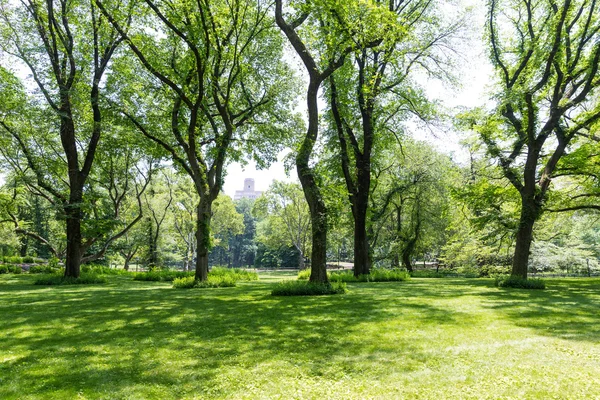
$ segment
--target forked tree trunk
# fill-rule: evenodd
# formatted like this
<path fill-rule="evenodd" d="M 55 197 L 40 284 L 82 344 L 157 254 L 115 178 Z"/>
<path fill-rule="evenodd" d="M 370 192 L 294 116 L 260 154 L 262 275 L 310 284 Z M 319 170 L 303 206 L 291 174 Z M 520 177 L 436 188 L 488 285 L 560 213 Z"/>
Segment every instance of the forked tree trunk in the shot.
<path fill-rule="evenodd" d="M 196 261 L 195 279 L 201 281 L 206 281 L 208 277 L 208 256 L 210 248 L 210 232 L 211 210 L 211 204 L 209 200 L 205 199 L 201 199 L 197 208 L 197 222 L 196 239 L 197 245 L 196 252 L 197 256 Z"/>

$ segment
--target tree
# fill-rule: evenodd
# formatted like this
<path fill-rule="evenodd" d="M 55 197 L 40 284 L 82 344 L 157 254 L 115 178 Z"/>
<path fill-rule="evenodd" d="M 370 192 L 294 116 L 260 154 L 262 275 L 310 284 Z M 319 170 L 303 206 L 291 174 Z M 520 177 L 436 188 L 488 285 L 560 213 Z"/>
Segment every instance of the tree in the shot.
<path fill-rule="evenodd" d="M 296 157 L 296 167 L 299 179 L 310 210 L 312 231 L 311 282 L 327 282 L 326 264 L 327 250 L 327 209 L 318 181 L 318 177 L 311 167 L 311 157 L 319 136 L 319 113 L 318 104 L 319 90 L 324 81 L 343 65 L 345 59 L 352 51 L 376 46 L 381 43 L 382 28 L 381 11 L 385 11 L 373 1 L 352 1 L 341 3 L 330 0 L 322 0 L 290 5 L 290 9 L 298 15 L 284 16 L 283 0 L 275 0 L 275 16 L 277 24 L 285 35 L 305 67 L 309 79 L 306 95 L 308 118 L 308 126 Z"/>
<path fill-rule="evenodd" d="M 253 213 L 264 219 L 262 231 L 263 241 L 270 243 L 274 247 L 279 247 L 283 244 L 294 247 L 298 253 L 298 268 L 302 271 L 305 267 L 304 258 L 307 253 L 310 239 L 310 228 L 311 222 L 310 213 L 301 188 L 298 184 L 274 181 L 268 191 L 263 194 L 254 204 Z"/>
<path fill-rule="evenodd" d="M 0 70 L 3 98 L 0 105 L 0 128 L 3 135 L 11 139 L 11 144 L 25 161 L 31 179 L 27 182 L 37 193 L 61 209 L 65 218 L 66 248 L 65 277 L 79 277 L 80 265 L 88 243 L 83 241 L 82 228 L 83 206 L 87 187 L 101 137 L 106 128 L 104 105 L 101 100 L 101 94 L 104 90 L 103 82 L 110 71 L 110 62 L 122 40 L 121 36 L 105 22 L 93 3 L 61 0 L 41 2 L 36 0 L 28 0 L 18 3 L 3 1 L 0 5 L 0 19 L 2 23 L 0 34 L 0 47 L 7 56 L 3 58 L 4 67 L 15 61 L 27 66 L 31 73 L 27 84 L 37 87 L 35 92 L 27 94 L 20 82 L 5 69 Z"/>
<path fill-rule="evenodd" d="M 114 28 L 120 33 L 146 74 L 139 75 L 139 67 L 126 58 L 119 66 L 127 83 L 121 93 L 118 108 L 144 136 L 164 150 L 178 167 L 191 177 L 198 196 L 196 238 L 196 280 L 206 280 L 208 272 L 208 253 L 210 248 L 212 204 L 220 193 L 224 178 L 224 169 L 228 162 L 242 159 L 244 154 L 251 154 L 260 165 L 267 165 L 274 157 L 296 120 L 288 114 L 288 101 L 282 96 L 293 82 L 290 72 L 280 60 L 282 53 L 281 39 L 274 28 L 267 4 L 250 0 L 216 1 L 203 0 L 193 3 L 178 1 L 146 0 L 142 2 L 131 1 L 128 6 L 136 8 L 146 24 L 133 23 L 130 31 L 118 3 L 96 0 L 98 6 Z M 144 85 L 148 92 L 140 93 L 139 85 Z M 153 31 L 147 29 L 148 21 Z"/>
<path fill-rule="evenodd" d="M 489 155 L 495 160 L 520 197 L 520 213 L 511 275 L 526 278 L 534 225 L 545 210 L 552 182 L 561 159 L 578 146 L 580 136 L 592 133 L 600 118 L 599 86 L 598 71 L 600 63 L 600 5 L 595 1 L 564 0 L 557 2 L 539 2 L 528 0 L 516 3 L 499 0 L 491 0 L 489 4 L 488 29 L 490 56 L 498 76 L 497 104 L 492 112 L 475 123 L 475 129 L 487 147 Z"/>
<path fill-rule="evenodd" d="M 219 250 L 219 264 L 223 265 L 224 261 L 222 255 L 230 250 L 230 240 L 236 235 L 241 234 L 244 230 L 244 216 L 237 212 L 235 205 L 229 196 L 222 194 L 217 197 L 214 203 L 212 218 L 212 241 L 215 248 Z M 232 263 L 229 253 L 227 256 L 228 264 Z"/>
<path fill-rule="evenodd" d="M 244 219 L 244 231 L 231 239 L 230 244 L 232 255 L 232 261 L 234 269 L 244 266 L 249 266 L 254 265 L 254 263 L 256 252 L 256 229 L 257 221 L 252 212 L 254 201 L 253 199 L 243 198 L 235 202 L 235 206 L 238 213 L 242 214 Z"/>
<path fill-rule="evenodd" d="M 358 48 L 346 61 L 345 65 L 329 77 L 329 91 L 327 99 L 330 107 L 332 135 L 337 137 L 341 155 L 340 159 L 354 221 L 354 275 L 368 274 L 371 266 L 368 232 L 369 210 L 369 197 L 371 193 L 371 173 L 374 153 L 393 145 L 393 140 L 398 139 L 398 131 L 403 123 L 414 115 L 425 121 L 433 120 L 434 108 L 426 99 L 423 92 L 411 77 L 419 69 L 426 71 L 430 76 L 446 78 L 449 74 L 449 60 L 444 51 L 450 47 L 452 38 L 462 26 L 462 21 L 444 27 L 439 20 L 440 9 L 429 1 L 408 0 L 406 1 L 374 2 L 388 9 L 382 13 L 381 23 L 386 29 L 378 46 Z"/>

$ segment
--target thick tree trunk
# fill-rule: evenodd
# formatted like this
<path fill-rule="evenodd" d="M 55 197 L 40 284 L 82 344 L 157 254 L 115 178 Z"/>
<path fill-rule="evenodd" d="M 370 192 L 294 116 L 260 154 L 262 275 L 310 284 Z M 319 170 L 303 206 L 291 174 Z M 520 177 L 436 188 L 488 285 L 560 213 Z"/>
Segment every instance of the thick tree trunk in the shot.
<path fill-rule="evenodd" d="M 210 248 L 210 231 L 211 209 L 211 204 L 209 200 L 205 199 L 201 199 L 197 208 L 197 221 L 196 240 L 197 244 L 196 251 L 197 256 L 196 261 L 195 279 L 201 281 L 206 281 L 208 276 L 208 256 Z"/>
<path fill-rule="evenodd" d="M 65 277 L 79 278 L 82 253 L 81 255 L 81 243 L 82 239 L 81 228 L 81 198 L 71 198 L 69 205 L 65 207 L 66 219 L 66 234 L 67 242 L 65 266 Z"/>
<path fill-rule="evenodd" d="M 370 273 L 371 264 L 369 242 L 367 236 L 366 221 L 367 205 L 366 202 L 363 204 L 357 204 L 356 208 L 359 209 L 355 212 L 354 221 L 354 276 L 357 276 Z"/>
<path fill-rule="evenodd" d="M 519 225 L 516 236 L 516 242 L 511 275 L 520 277 L 526 279 L 528 271 L 528 263 L 530 254 L 530 250 L 533 239 L 533 227 L 539 213 L 539 207 L 536 206 L 533 199 L 528 199 L 523 195 L 522 208 Z"/>

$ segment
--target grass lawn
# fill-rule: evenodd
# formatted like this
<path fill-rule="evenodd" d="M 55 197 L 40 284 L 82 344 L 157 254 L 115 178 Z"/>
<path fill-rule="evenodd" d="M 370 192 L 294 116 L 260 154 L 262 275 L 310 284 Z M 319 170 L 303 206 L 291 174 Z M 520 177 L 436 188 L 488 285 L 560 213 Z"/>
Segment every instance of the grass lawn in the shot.
<path fill-rule="evenodd" d="M 33 276 L 0 275 L 0 399 L 54 398 L 59 399 L 174 399 L 185 398 L 270 399 L 353 399 L 549 398 L 589 399 L 600 397 L 600 279 L 549 279 L 546 291 L 526 291 L 495 288 L 491 279 L 414 279 L 406 282 L 349 284 L 349 294 L 323 297 L 270 297 L 270 286 L 290 274 L 280 273 L 256 282 L 240 284 L 237 288 L 174 290 L 169 283 L 135 282 L 127 277 L 109 277 L 109 284 L 50 287 L 32 286 Z"/>

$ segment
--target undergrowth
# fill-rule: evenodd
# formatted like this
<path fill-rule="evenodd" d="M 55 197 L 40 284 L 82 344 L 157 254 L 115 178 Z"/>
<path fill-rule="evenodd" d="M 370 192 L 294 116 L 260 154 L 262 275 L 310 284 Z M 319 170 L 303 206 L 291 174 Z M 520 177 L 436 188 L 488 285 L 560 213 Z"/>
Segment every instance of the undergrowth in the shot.
<path fill-rule="evenodd" d="M 540 279 L 526 279 L 516 276 L 496 276 L 495 283 L 496 287 L 507 288 L 532 289 L 541 290 L 545 289 L 545 282 Z"/>
<path fill-rule="evenodd" d="M 274 296 L 305 296 L 324 295 L 343 294 L 347 292 L 346 282 L 317 283 L 289 280 L 291 281 L 286 281 L 276 284 L 271 293 Z"/>

